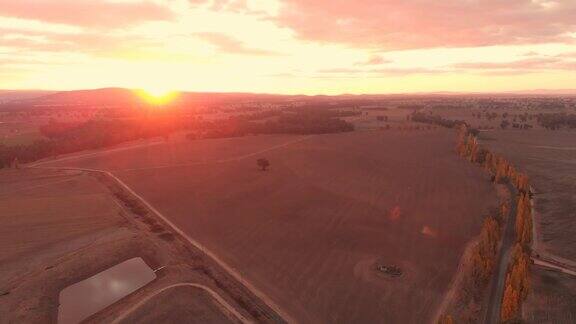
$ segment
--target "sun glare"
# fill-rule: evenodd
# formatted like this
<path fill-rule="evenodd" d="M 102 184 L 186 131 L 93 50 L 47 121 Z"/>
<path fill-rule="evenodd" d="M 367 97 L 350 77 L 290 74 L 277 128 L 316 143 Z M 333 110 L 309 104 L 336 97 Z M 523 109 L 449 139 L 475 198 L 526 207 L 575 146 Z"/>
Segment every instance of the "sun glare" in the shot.
<path fill-rule="evenodd" d="M 176 91 L 156 88 L 157 89 L 142 89 L 138 91 L 139 95 L 148 103 L 154 105 L 163 105 L 168 104 L 176 98 L 178 94 Z"/>

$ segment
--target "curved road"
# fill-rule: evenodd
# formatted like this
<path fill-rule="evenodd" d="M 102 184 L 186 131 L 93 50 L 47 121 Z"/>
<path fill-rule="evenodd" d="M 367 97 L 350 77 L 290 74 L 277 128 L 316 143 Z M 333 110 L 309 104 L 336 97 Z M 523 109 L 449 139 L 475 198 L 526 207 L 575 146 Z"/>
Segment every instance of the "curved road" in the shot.
<path fill-rule="evenodd" d="M 194 283 L 179 283 L 170 285 L 155 291 L 150 295 L 147 296 L 118 316 L 111 324 L 117 324 L 124 320 L 128 316 L 139 308 L 151 299 L 163 292 L 169 289 L 177 287 L 185 286 L 189 286 L 201 289 L 205 291 L 213 298 L 223 307 L 243 323 L 255 323 L 247 319 L 241 314 L 232 306 L 226 302 L 223 298 L 211 289 L 203 285 L 198 284 Z"/>

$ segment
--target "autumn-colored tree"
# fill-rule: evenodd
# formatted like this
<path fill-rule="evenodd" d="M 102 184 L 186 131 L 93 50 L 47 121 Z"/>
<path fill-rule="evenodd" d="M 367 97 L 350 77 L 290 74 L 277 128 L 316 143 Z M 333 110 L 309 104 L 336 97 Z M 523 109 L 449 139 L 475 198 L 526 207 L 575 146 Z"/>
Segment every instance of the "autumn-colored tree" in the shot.
<path fill-rule="evenodd" d="M 512 260 L 512 265 L 509 274 L 510 278 L 510 283 L 519 293 L 522 300 L 527 297 L 530 286 L 529 275 L 529 271 L 530 259 L 528 255 L 524 250 L 521 245 L 517 243 L 513 249 Z"/>
<path fill-rule="evenodd" d="M 451 315 L 444 315 L 442 316 L 441 316 L 438 322 L 438 324 L 454 324 L 454 321 Z"/>
<path fill-rule="evenodd" d="M 532 238 L 532 226 L 531 203 L 528 194 L 520 194 L 517 205 L 516 223 L 515 225 L 517 240 L 522 246 L 528 248 L 531 242 Z"/>
<path fill-rule="evenodd" d="M 518 291 L 507 281 L 503 297 L 501 311 L 501 321 L 505 323 L 517 318 L 519 313 L 520 297 Z"/>
<path fill-rule="evenodd" d="M 471 258 L 472 264 L 472 277 L 476 286 L 480 286 L 487 281 L 495 266 L 496 251 L 500 235 L 500 226 L 494 217 L 490 216 L 485 219 L 482 227 L 478 243 L 473 251 Z"/>
<path fill-rule="evenodd" d="M 505 283 L 505 290 L 502 302 L 501 313 L 501 320 L 505 323 L 517 319 L 520 315 L 523 301 L 527 298 L 530 287 L 529 273 L 530 257 L 523 247 L 517 242 L 513 249 L 511 261 Z"/>

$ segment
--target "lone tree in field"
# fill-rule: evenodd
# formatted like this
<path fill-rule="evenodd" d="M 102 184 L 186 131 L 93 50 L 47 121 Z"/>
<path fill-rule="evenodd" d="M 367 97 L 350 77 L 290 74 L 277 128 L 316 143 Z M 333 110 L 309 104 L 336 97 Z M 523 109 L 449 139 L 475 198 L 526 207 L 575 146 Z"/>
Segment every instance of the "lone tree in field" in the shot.
<path fill-rule="evenodd" d="M 263 171 L 267 171 L 265 170 L 270 166 L 270 162 L 266 159 L 265 158 L 261 158 L 257 160 L 257 164 L 259 168 Z"/>

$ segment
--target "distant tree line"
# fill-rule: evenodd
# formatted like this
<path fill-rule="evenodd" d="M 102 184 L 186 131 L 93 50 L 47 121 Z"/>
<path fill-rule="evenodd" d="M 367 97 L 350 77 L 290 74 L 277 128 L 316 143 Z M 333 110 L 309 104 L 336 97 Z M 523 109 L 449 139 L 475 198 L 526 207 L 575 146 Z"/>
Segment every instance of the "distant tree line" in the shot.
<path fill-rule="evenodd" d="M 235 117 L 244 120 L 253 121 L 262 120 L 279 116 L 282 114 L 282 111 L 276 110 L 268 110 L 264 111 L 256 112 L 252 113 L 239 115 Z"/>
<path fill-rule="evenodd" d="M 573 129 L 576 128 L 576 114 L 556 113 L 551 113 L 549 114 L 539 114 L 537 117 L 537 122 L 543 127 L 550 130 L 557 130 L 564 127 Z"/>
<path fill-rule="evenodd" d="M 234 137 L 257 134 L 317 134 L 347 132 L 354 130 L 354 126 L 350 123 L 340 119 L 330 117 L 322 113 L 295 113 L 290 114 L 284 114 L 275 119 L 261 122 L 255 122 L 237 118 L 232 118 L 216 121 L 188 135 L 189 139 L 208 138 L 219 138 Z"/>
<path fill-rule="evenodd" d="M 197 120 L 191 119 L 185 121 L 177 118 L 157 116 L 153 118 L 133 120 L 129 119 L 95 120 L 77 124 L 52 121 L 40 128 L 41 133 L 48 139 L 39 140 L 31 144 L 11 146 L 0 145 L 0 168 L 9 167 L 15 159 L 24 163 L 34 161 L 51 156 L 70 153 L 90 149 L 95 149 L 115 145 L 127 141 L 168 135 L 175 130 L 197 124 Z"/>
<path fill-rule="evenodd" d="M 422 112 L 415 112 L 411 114 L 411 120 L 417 122 L 424 123 L 433 124 L 448 128 L 454 128 L 467 123 L 461 120 L 453 120 L 444 118 L 438 115 L 429 114 Z"/>

